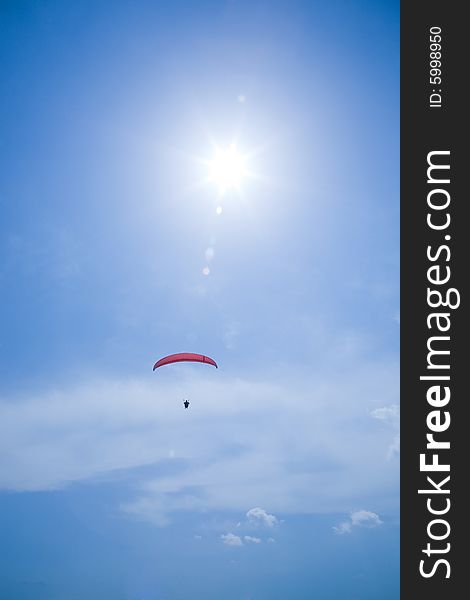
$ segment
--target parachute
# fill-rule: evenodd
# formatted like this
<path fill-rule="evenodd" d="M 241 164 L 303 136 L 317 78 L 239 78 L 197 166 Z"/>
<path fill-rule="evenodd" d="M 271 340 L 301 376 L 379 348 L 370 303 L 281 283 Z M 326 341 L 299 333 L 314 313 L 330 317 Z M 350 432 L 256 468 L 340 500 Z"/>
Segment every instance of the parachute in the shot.
<path fill-rule="evenodd" d="M 153 368 L 154 372 L 158 368 L 162 366 L 178 362 L 194 362 L 205 363 L 214 366 L 218 369 L 217 363 L 211 358 L 204 355 L 191 353 L 178 353 L 176 354 L 169 355 L 158 360 L 155 364 Z"/>

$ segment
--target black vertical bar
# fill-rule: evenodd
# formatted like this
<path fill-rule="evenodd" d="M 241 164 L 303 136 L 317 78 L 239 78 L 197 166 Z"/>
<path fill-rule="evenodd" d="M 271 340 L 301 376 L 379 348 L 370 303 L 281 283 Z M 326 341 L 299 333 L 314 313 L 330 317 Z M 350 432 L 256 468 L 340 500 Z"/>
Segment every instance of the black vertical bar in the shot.
<path fill-rule="evenodd" d="M 468 295 L 470 220 L 465 218 L 470 208 L 469 194 L 464 188 L 464 181 L 470 170 L 465 164 L 469 153 L 464 146 L 468 127 L 468 116 L 464 108 L 469 68 L 469 33 L 463 13 L 466 3 L 430 0 L 425 2 L 402 2 L 401 7 L 401 408 L 401 599 L 451 600 L 469 597 L 466 537 L 470 516 L 465 514 L 470 504 L 470 492 L 465 491 L 468 468 L 470 431 L 465 415 L 470 398 L 464 384 L 464 373 L 470 370 L 470 352 L 467 346 L 468 320 L 465 316 Z M 454 305 L 460 294 L 460 306 L 456 308 L 441 306 L 432 309 L 428 300 L 428 288 L 440 291 L 444 296 L 451 287 L 458 291 L 451 294 Z M 431 386 L 438 386 L 441 394 L 449 387 L 450 399 L 446 405 L 431 406 L 427 394 Z M 436 453 L 439 464 L 451 466 L 449 471 L 424 471 L 420 469 L 420 454 L 425 454 L 428 465 Z M 451 338 L 431 341 L 431 348 L 451 351 L 431 358 L 431 363 L 441 367 L 430 369 L 428 343 L 431 336 L 446 336 Z M 429 449 L 427 434 L 434 434 L 433 440 L 450 441 L 450 449 Z M 428 159 L 430 152 L 443 152 L 432 156 L 431 161 L 450 166 L 449 170 L 433 169 L 427 177 Z M 432 35 L 440 37 L 440 57 L 432 56 Z M 450 324 L 448 331 L 440 331 L 431 313 L 446 313 L 439 322 L 442 328 Z M 442 432 L 434 432 L 428 426 L 444 425 L 449 416 L 451 425 Z M 448 381 L 419 379 L 436 375 L 449 377 Z M 427 221 L 429 213 L 432 225 L 443 226 L 450 217 L 448 227 L 434 230 Z M 429 278 L 441 280 L 450 273 L 447 283 L 432 283 Z M 428 205 L 446 204 L 450 197 L 449 205 L 441 210 Z M 439 515 L 430 513 L 429 507 L 436 511 L 450 510 Z M 436 486 L 450 492 L 438 494 Z M 437 492 L 418 494 L 419 489 Z M 435 293 L 430 302 L 439 303 Z M 439 270 L 427 271 L 437 264 Z M 437 409 L 440 415 L 429 416 Z"/>

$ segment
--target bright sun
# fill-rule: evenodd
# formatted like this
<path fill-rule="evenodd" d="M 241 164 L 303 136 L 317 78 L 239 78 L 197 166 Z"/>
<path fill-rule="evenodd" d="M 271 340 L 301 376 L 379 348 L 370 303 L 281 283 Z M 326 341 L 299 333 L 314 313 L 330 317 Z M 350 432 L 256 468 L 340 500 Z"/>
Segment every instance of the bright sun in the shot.
<path fill-rule="evenodd" d="M 228 148 L 224 150 L 217 148 L 214 158 L 208 163 L 209 167 L 209 180 L 217 185 L 222 193 L 232 189 L 239 190 L 243 179 L 248 173 L 245 163 L 246 161 L 245 157 L 238 152 L 235 144 L 231 144 Z"/>

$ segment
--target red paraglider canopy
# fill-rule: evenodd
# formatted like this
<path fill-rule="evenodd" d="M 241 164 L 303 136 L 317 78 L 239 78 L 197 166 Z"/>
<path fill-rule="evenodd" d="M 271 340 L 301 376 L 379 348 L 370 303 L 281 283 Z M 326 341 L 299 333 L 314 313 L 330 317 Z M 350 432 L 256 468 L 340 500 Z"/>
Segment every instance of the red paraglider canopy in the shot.
<path fill-rule="evenodd" d="M 178 362 L 195 362 L 206 363 L 214 366 L 218 368 L 216 362 L 211 358 L 204 355 L 191 353 L 176 353 L 162 358 L 155 363 L 153 370 L 165 365 Z"/>

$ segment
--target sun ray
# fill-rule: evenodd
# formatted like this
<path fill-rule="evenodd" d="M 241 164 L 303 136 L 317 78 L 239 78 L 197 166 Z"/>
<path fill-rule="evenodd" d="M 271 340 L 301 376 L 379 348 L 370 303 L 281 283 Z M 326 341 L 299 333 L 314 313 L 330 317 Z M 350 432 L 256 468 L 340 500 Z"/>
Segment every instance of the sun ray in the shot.
<path fill-rule="evenodd" d="M 225 149 L 216 146 L 213 158 L 207 162 L 208 168 L 208 180 L 216 185 L 222 194 L 232 189 L 238 191 L 240 190 L 243 180 L 249 173 L 246 163 L 246 157 L 237 150 L 236 143 L 232 143 Z"/>

